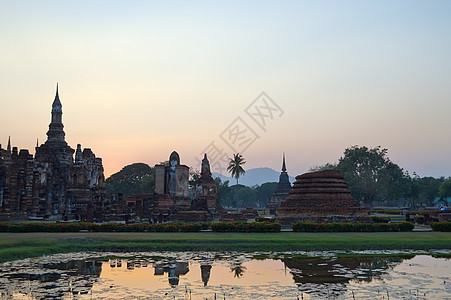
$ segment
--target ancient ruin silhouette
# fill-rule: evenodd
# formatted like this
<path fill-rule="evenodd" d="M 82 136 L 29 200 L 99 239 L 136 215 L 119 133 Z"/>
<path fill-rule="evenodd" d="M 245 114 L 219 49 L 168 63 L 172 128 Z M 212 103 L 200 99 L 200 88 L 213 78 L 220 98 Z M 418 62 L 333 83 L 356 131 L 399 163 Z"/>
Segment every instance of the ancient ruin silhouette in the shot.
<path fill-rule="evenodd" d="M 72 149 L 65 140 L 64 126 L 62 120 L 62 108 L 57 85 L 56 94 L 52 105 L 51 120 L 47 134 L 47 141 L 39 147 L 37 143 L 35 150 L 35 157 L 25 149 L 18 150 L 16 146 L 11 149 L 11 140 L 8 138 L 8 145 L 6 150 L 0 147 L 0 220 L 17 220 L 29 218 L 58 220 L 77 219 L 92 219 L 92 212 L 94 207 L 103 207 L 106 196 L 102 159 L 95 156 L 89 147 L 82 150 L 79 143 L 76 150 Z"/>

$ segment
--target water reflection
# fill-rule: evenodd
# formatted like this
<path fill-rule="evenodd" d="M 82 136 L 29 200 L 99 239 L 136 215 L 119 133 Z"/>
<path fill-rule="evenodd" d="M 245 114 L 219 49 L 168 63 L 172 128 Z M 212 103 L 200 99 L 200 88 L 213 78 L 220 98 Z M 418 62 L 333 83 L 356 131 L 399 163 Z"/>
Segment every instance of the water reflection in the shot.
<path fill-rule="evenodd" d="M 202 281 L 205 287 L 206 285 L 207 287 L 208 282 L 210 278 L 210 274 L 212 266 L 212 265 L 207 263 L 200 266 L 201 270 L 201 275 Z"/>
<path fill-rule="evenodd" d="M 298 286 L 300 291 L 322 297 L 337 297 L 347 292 L 347 287 L 350 282 L 370 282 L 374 280 L 382 280 L 382 275 L 386 274 L 388 269 L 392 269 L 404 260 L 399 257 L 381 257 L 367 258 L 363 257 L 359 258 L 354 257 L 352 258 L 317 258 L 311 259 L 301 258 L 286 258 L 282 260 L 293 276 L 294 281 Z"/>
<path fill-rule="evenodd" d="M 247 269 L 246 267 L 242 266 L 242 264 L 240 263 L 233 263 L 233 264 L 230 268 L 231 271 L 234 275 L 234 277 L 239 278 L 242 276 Z"/>
<path fill-rule="evenodd" d="M 180 275 L 184 275 L 188 273 L 189 271 L 189 267 L 188 262 L 178 261 L 171 261 L 167 262 L 159 262 L 154 264 L 154 275 L 164 275 L 164 273 L 167 273 L 169 285 L 178 285 L 179 283 L 179 279 Z"/>
<path fill-rule="evenodd" d="M 339 258 L 335 257 L 313 258 L 302 258 L 290 257 L 278 259 L 255 260 L 245 254 L 226 255 L 222 254 L 164 253 L 166 258 L 142 254 L 131 257 L 107 259 L 94 259 L 87 254 L 71 254 L 85 257 L 81 259 L 70 259 L 70 255 L 63 255 L 5 263 L 0 265 L 0 299 L 109 299 L 114 298 L 139 299 L 265 299 L 272 297 L 279 299 L 346 299 L 373 298 L 408 299 L 451 298 L 451 280 L 449 272 L 451 260 L 422 255 L 408 258 L 394 257 L 367 257 Z"/>
<path fill-rule="evenodd" d="M 20 267 L 2 268 L 0 278 L 0 294 L 3 299 L 13 299 L 25 295 L 34 299 L 50 299 L 52 298 L 59 299 L 68 294 L 76 295 L 88 294 L 101 273 L 103 262 L 96 260 L 74 260 L 65 262 L 45 263 L 38 262 L 35 268 Z"/>
<path fill-rule="evenodd" d="M 347 283 L 352 279 L 356 281 L 365 281 L 370 282 L 374 279 L 380 279 L 382 274 L 385 274 L 387 269 L 392 268 L 404 260 L 400 257 L 385 257 L 363 258 L 352 257 L 354 258 L 286 258 L 282 259 L 286 267 L 290 269 L 296 284 L 315 283 Z"/>

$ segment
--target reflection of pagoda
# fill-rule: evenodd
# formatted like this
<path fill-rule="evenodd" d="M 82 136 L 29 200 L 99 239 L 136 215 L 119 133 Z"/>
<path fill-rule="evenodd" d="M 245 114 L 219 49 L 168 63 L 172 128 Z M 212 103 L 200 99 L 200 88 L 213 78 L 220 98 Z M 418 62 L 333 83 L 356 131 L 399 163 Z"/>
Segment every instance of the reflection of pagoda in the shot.
<path fill-rule="evenodd" d="M 210 274 L 212 266 L 210 265 L 202 265 L 200 266 L 201 270 L 201 277 L 205 287 L 206 286 L 207 286 L 210 276 Z"/>
<path fill-rule="evenodd" d="M 291 184 L 289 181 L 289 176 L 287 172 L 285 160 L 285 154 L 283 154 L 283 158 L 282 171 L 279 177 L 279 181 L 277 186 L 271 198 L 270 202 L 267 207 L 268 208 L 270 209 L 270 213 L 272 214 L 276 214 L 277 213 L 276 209 L 279 208 L 289 195 L 291 190 Z"/>

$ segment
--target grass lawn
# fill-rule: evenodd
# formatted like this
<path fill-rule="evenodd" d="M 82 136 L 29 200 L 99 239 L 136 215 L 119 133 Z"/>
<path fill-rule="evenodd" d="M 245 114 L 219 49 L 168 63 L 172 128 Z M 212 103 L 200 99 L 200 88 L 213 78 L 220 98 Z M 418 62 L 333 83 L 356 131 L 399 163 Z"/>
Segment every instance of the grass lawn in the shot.
<path fill-rule="evenodd" d="M 445 232 L 386 232 L 364 233 L 297 233 L 293 232 L 271 233 L 217 233 L 211 232 L 189 233 L 109 233 L 87 232 L 85 233 L 0 233 L 0 261 L 64 252 L 85 251 L 116 251 L 120 252 L 129 251 L 240 251 L 244 252 L 265 251 L 283 252 L 290 251 L 333 250 L 379 250 L 383 249 L 396 250 L 415 249 L 413 250 L 451 249 L 451 233 Z"/>

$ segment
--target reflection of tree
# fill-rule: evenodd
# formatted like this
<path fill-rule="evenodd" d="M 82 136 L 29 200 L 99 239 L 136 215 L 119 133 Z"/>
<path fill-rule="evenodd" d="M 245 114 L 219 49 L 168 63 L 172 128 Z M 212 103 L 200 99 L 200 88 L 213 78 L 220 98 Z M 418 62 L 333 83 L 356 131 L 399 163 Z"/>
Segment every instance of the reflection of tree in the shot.
<path fill-rule="evenodd" d="M 359 267 L 360 260 L 356 258 L 347 259 L 339 258 L 338 259 L 332 258 L 306 258 L 294 257 L 292 258 L 283 258 L 282 261 L 284 262 L 285 266 L 289 268 L 295 282 L 303 284 L 321 284 L 332 283 L 336 284 L 349 282 L 349 277 L 344 275 L 349 274 L 349 270 L 353 270 Z"/>
<path fill-rule="evenodd" d="M 241 263 L 235 263 L 230 269 L 233 274 L 234 272 L 234 277 L 240 278 L 244 273 L 247 268 L 241 265 Z"/>
<path fill-rule="evenodd" d="M 388 269 L 393 269 L 394 266 L 401 263 L 405 257 L 376 257 L 366 260 L 362 260 L 358 269 L 353 272 L 358 275 L 352 279 L 358 282 L 361 281 L 370 282 L 374 279 L 381 280 L 381 275 L 385 274 Z"/>

